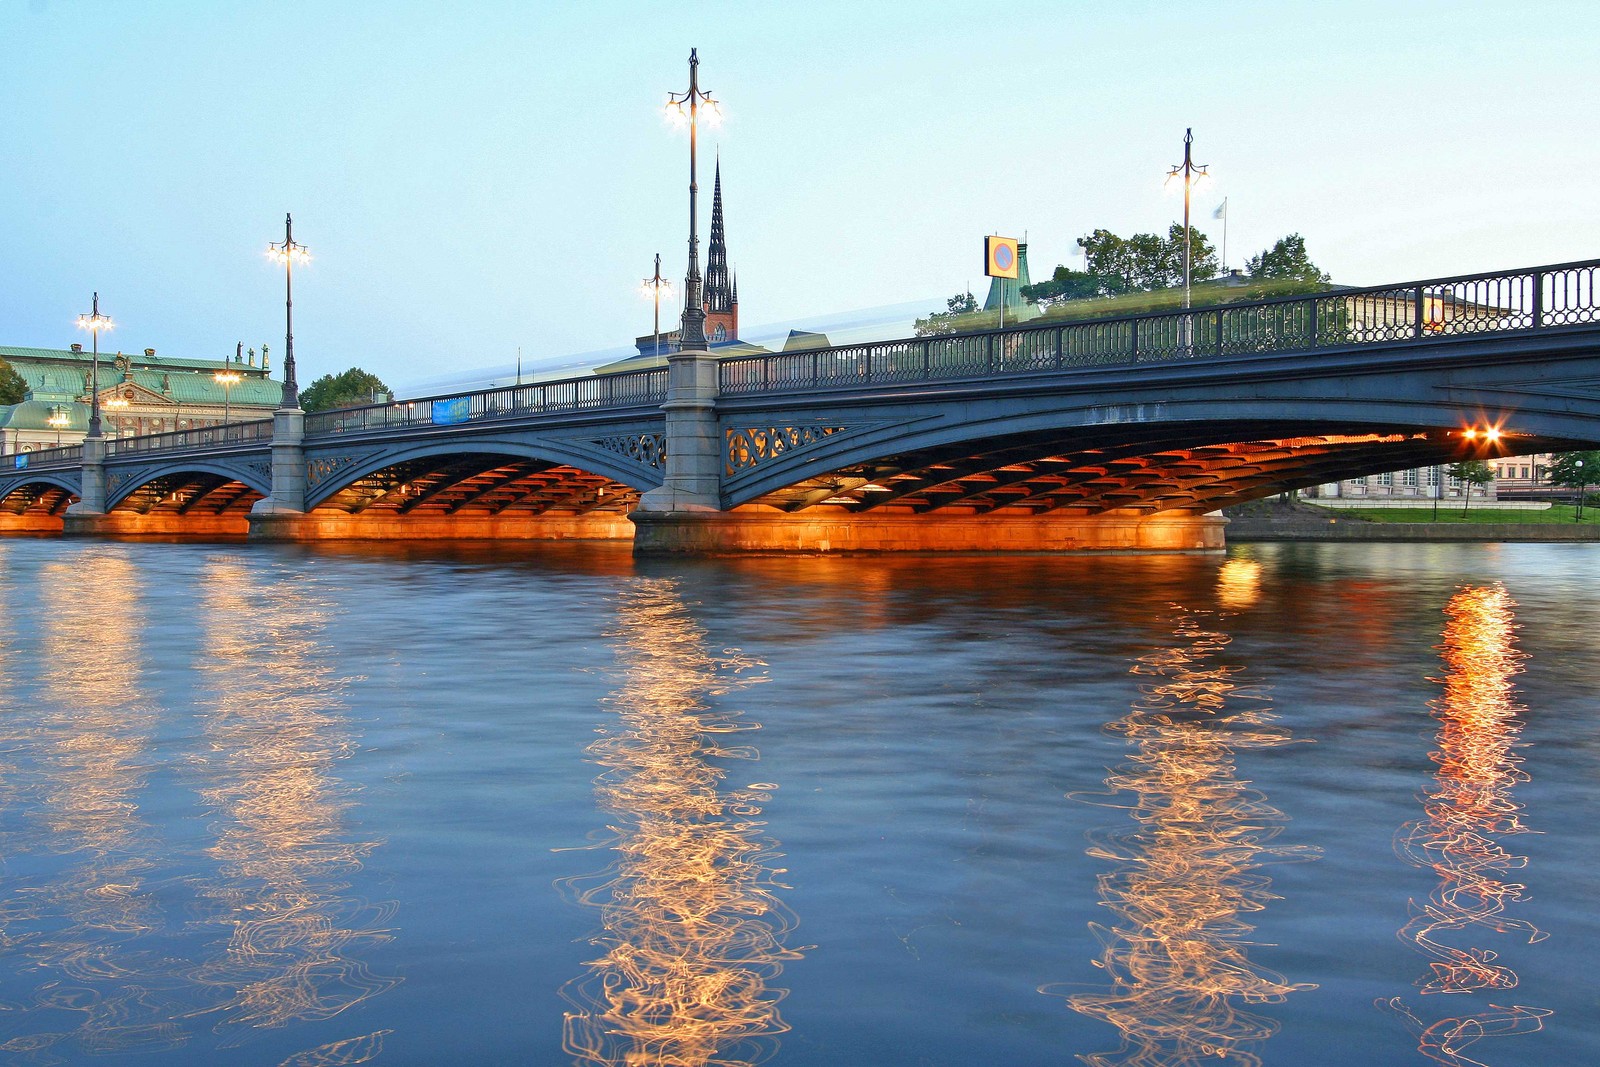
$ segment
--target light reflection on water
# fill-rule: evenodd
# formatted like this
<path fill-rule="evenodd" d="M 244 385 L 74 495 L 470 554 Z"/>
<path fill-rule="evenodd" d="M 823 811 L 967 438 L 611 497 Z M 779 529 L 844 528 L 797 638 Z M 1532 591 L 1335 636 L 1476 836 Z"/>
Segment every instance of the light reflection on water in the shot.
<path fill-rule="evenodd" d="M 172 1049 L 187 1038 L 175 1020 L 184 1002 L 173 994 L 180 981 L 171 963 L 147 941 L 169 923 L 148 880 L 157 877 L 164 846 L 141 815 L 138 804 L 151 770 L 147 751 L 159 711 L 142 687 L 143 661 L 139 641 L 144 611 L 136 568 L 115 552 L 90 552 L 74 567 L 52 562 L 40 572 L 43 678 L 52 697 L 33 730 L 23 730 L 19 742 L 30 751 L 38 771 L 29 820 L 34 847 L 69 858 L 52 882 L 30 886 L 21 898 L 28 929 L 18 948 L 34 968 L 49 976 L 34 989 L 29 1029 L 0 1048 L 33 1054 L 44 1063 L 83 1053 L 121 1054 Z"/>
<path fill-rule="evenodd" d="M 752 744 L 730 745 L 730 735 L 757 728 L 726 705 L 725 697 L 761 677 L 749 673 L 763 665 L 730 649 L 713 655 L 673 581 L 638 579 L 619 592 L 614 640 L 622 683 L 606 702 L 616 717 L 588 749 L 589 758 L 607 770 L 595 781 L 598 800 L 610 818 L 616 861 L 601 874 L 568 882 L 580 902 L 598 910 L 602 931 L 590 940 L 603 953 L 585 963 L 589 973 L 567 984 L 564 1047 L 580 1064 L 736 1067 L 765 1060 L 776 1048 L 775 1036 L 788 1029 L 777 1009 L 785 991 L 773 985 L 785 962 L 801 956 L 784 943 L 793 921 L 778 897 L 776 842 L 766 836 L 760 808 L 777 786 L 769 782 L 724 789 L 725 761 L 755 761 L 759 754 Z"/>
<path fill-rule="evenodd" d="M 1124 1039 L 1117 1051 L 1079 1056 L 1093 1066 L 1186 1067 L 1212 1061 L 1254 1067 L 1263 1061 L 1249 1046 L 1266 1040 L 1279 1029 L 1276 1021 L 1241 1006 L 1281 1002 L 1290 993 L 1312 989 L 1254 964 L 1247 955 L 1253 915 L 1275 898 L 1261 866 L 1270 860 L 1313 858 L 1315 850 L 1302 846 L 1272 844 L 1288 819 L 1237 773 L 1235 751 L 1289 744 L 1289 732 L 1275 725 L 1268 692 L 1237 680 L 1242 667 L 1214 662 L 1230 642 L 1215 614 L 1183 611 L 1173 633 L 1177 643 L 1141 657 L 1131 671 L 1142 679 L 1141 701 L 1107 729 L 1126 738 L 1131 757 L 1107 779 L 1107 807 L 1124 806 L 1135 825 L 1096 833 L 1089 856 L 1119 865 L 1098 877 L 1100 901 L 1116 918 L 1116 924 L 1092 926 L 1103 950 L 1096 962 L 1113 984 L 1105 992 L 1065 994 L 1072 1009 L 1115 1025 Z"/>
<path fill-rule="evenodd" d="M 348 682 L 319 647 L 331 606 L 304 584 L 224 558 L 211 560 L 201 575 L 205 646 L 196 666 L 201 682 L 203 748 L 191 765 L 215 841 L 206 852 L 216 865 L 216 878 L 197 886 L 208 926 L 226 931 L 226 939 L 193 975 L 219 999 L 207 1007 L 219 1033 L 329 1018 L 396 985 L 397 979 L 371 973 L 361 956 L 387 939 L 393 905 L 369 906 L 348 894 L 349 879 L 379 842 L 351 839 L 344 818 L 352 802 L 336 768 L 353 750 L 340 705 Z M 382 1049 L 382 1033 L 340 1041 L 340 1063 L 362 1063 Z"/>
<path fill-rule="evenodd" d="M 637 562 L 611 549 L 408 546 L 229 547 L 0 540 L 0 1063 L 276 1067 L 551 1064 L 963 1067 L 976 1063 L 1408 1067 L 1425 1061 L 1517 1067 L 1600 1062 L 1591 991 L 1578 979 L 1600 945 L 1592 902 L 1599 751 L 1594 546 L 1247 546 L 1226 558 L 772 559 Z"/>
<path fill-rule="evenodd" d="M 1516 752 L 1524 709 L 1516 703 L 1513 680 L 1526 657 L 1514 647 L 1514 604 L 1502 585 L 1465 587 L 1448 602 L 1441 654 L 1446 667 L 1443 696 L 1432 705 L 1439 724 L 1436 780 L 1426 793 L 1423 819 L 1404 826 L 1396 842 L 1401 855 L 1419 867 L 1435 871 L 1439 880 L 1426 903 L 1412 906 L 1412 917 L 1399 934 L 1430 959 L 1429 975 L 1418 981 L 1422 994 L 1501 994 L 1518 986 L 1518 977 L 1495 949 L 1472 943 L 1491 934 L 1512 934 L 1531 944 L 1548 936 L 1528 921 L 1507 914 L 1507 905 L 1526 901 L 1526 885 L 1508 879 L 1509 873 L 1527 867 L 1527 857 L 1510 852 L 1501 839 L 1532 832 L 1523 823 L 1513 787 L 1529 779 Z M 1552 1011 L 1527 1005 L 1489 1003 L 1469 1013 L 1444 1017 L 1430 1024 L 1398 997 L 1385 1004 L 1405 1017 L 1419 1035 L 1419 1050 L 1431 1059 L 1455 1067 L 1482 1063 L 1465 1051 L 1483 1038 L 1535 1032 Z"/>

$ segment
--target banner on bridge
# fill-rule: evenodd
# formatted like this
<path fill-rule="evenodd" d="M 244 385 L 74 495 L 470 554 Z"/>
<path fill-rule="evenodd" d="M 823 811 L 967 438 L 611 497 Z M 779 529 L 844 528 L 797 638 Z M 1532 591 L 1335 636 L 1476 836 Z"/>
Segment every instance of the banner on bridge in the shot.
<path fill-rule="evenodd" d="M 433 401 L 431 409 L 431 423 L 438 425 L 449 425 L 469 422 L 471 413 L 470 398 L 460 397 L 450 399 Z"/>

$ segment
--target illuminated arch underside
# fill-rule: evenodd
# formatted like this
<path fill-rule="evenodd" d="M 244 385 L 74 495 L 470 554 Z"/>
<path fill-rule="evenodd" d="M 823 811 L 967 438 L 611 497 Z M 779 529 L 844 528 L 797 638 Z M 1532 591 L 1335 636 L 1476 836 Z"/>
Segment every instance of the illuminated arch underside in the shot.
<path fill-rule="evenodd" d="M 78 495 L 62 487 L 47 483 L 32 483 L 17 488 L 0 501 L 0 511 L 13 515 L 58 516 L 64 513 L 67 507 L 78 500 Z"/>
<path fill-rule="evenodd" d="M 894 454 L 786 487 L 749 502 L 793 512 L 817 505 L 837 506 L 853 513 L 887 510 L 923 513 L 952 508 L 977 515 L 998 512 L 1096 514 L 1116 510 L 1150 513 L 1177 510 L 1202 513 L 1287 491 L 1369 474 L 1577 447 L 1574 443 L 1540 438 L 1503 438 L 1493 446 L 1466 443 L 1457 432 L 1403 426 L 1306 436 L 1302 426 L 1254 425 L 1248 438 L 1228 439 L 1239 427 L 1189 425 L 1141 428 L 1122 425 L 1063 433 L 1030 434 L 989 441 L 967 442 Z"/>
<path fill-rule="evenodd" d="M 395 464 L 361 478 L 328 497 L 315 510 L 333 509 L 353 514 L 386 512 L 393 515 L 479 515 L 614 512 L 625 514 L 637 505 L 639 491 L 615 480 L 569 466 L 529 459 L 516 459 L 500 455 L 473 453 L 427 457 Z"/>

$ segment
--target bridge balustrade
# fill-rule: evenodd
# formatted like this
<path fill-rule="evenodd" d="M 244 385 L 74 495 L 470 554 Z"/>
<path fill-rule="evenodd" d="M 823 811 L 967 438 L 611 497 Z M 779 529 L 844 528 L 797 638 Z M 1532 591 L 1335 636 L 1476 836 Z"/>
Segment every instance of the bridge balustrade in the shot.
<path fill-rule="evenodd" d="M 335 409 L 308 414 L 305 420 L 306 438 L 389 429 L 424 426 L 446 426 L 497 419 L 582 410 L 663 403 L 667 397 L 667 372 L 664 368 L 609 375 L 596 375 L 359 407 Z"/>
<path fill-rule="evenodd" d="M 264 419 L 107 440 L 107 456 L 217 449 L 233 445 L 249 445 L 261 442 L 270 442 L 273 435 L 273 419 Z"/>
<path fill-rule="evenodd" d="M 10 466 L 15 470 L 49 469 L 80 466 L 83 458 L 83 449 L 81 445 L 73 445 L 28 452 L 17 453 L 10 457 Z"/>
<path fill-rule="evenodd" d="M 1511 331 L 1541 330 L 1600 322 L 1600 295 L 1595 292 L 1600 259 L 1536 268 L 1210 306 L 1176 311 L 1027 325 L 1006 329 L 731 358 L 718 365 L 722 393 L 745 394 L 985 376 L 1035 370 L 1138 364 L 1376 344 L 1392 344 Z"/>

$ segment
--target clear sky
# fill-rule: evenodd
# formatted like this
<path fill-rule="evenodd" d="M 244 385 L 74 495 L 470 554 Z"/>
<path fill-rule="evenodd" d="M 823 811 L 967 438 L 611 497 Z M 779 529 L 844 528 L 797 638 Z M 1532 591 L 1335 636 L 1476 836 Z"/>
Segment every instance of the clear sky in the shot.
<path fill-rule="evenodd" d="M 1229 198 L 1228 258 L 1234 266 L 1287 232 L 1303 233 L 1313 259 L 1341 282 L 1360 285 L 1600 256 L 1600 3 L 1572 2 L 1266 2 L 842 3 L 236 2 L 224 0 L 0 0 L 0 344 L 65 347 L 94 289 L 119 326 L 107 346 L 211 358 L 266 342 L 282 364 L 283 276 L 261 254 L 290 211 L 316 262 L 296 275 L 296 350 L 301 382 L 360 364 L 404 391 L 513 365 L 519 345 L 529 367 L 569 363 L 574 353 L 616 350 L 650 328 L 650 304 L 636 292 L 657 251 L 680 281 L 687 257 L 687 139 L 660 116 L 666 92 L 686 88 L 688 49 L 699 47 L 702 83 L 724 102 L 729 122 L 702 138 L 702 255 L 709 225 L 712 152 L 721 147 L 731 265 L 738 271 L 742 325 L 821 322 L 841 313 L 913 302 L 934 309 L 970 283 L 982 298 L 981 235 L 1027 235 L 1035 278 L 1072 259 L 1075 238 L 1091 230 L 1162 231 L 1181 214 L 1181 199 L 1161 187 L 1189 125 L 1216 179 L 1196 192 L 1195 222 L 1221 242 L 1214 206 Z"/>

